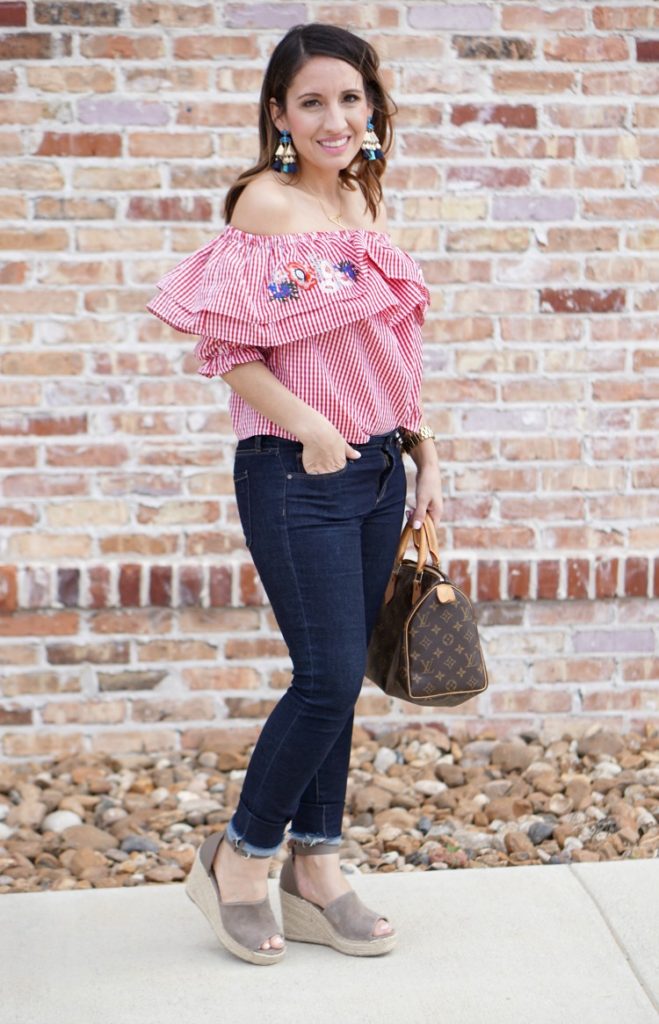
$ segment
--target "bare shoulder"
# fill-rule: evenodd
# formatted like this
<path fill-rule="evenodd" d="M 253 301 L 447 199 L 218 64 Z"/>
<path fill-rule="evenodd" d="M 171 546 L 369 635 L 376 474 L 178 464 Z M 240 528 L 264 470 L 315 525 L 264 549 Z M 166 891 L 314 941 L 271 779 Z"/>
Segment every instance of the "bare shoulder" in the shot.
<path fill-rule="evenodd" d="M 272 178 L 271 173 L 266 172 L 250 180 L 241 193 L 235 205 L 230 223 L 239 230 L 256 234 L 273 234 L 284 233 L 290 229 L 292 204 L 285 188 Z"/>

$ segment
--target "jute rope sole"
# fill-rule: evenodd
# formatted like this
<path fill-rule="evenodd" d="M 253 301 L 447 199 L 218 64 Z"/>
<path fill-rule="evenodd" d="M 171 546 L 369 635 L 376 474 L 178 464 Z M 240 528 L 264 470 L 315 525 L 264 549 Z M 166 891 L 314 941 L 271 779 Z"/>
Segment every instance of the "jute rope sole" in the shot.
<path fill-rule="evenodd" d="M 280 888 L 280 896 L 285 939 L 327 945 L 345 954 L 359 956 L 374 956 L 383 954 L 391 950 L 396 945 L 397 937 L 396 933 L 368 940 L 361 940 L 344 938 L 334 929 L 321 910 L 308 901 L 293 895 Z"/>

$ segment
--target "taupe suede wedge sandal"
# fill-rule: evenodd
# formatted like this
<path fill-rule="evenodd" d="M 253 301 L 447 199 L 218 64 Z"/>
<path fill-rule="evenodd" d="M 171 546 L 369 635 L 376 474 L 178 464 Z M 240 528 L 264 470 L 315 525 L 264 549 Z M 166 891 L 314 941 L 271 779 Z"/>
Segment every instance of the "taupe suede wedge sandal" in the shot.
<path fill-rule="evenodd" d="M 205 915 L 221 943 L 231 952 L 243 960 L 255 964 L 271 964 L 281 961 L 285 953 L 285 948 L 260 949 L 262 942 L 282 932 L 275 918 L 267 896 L 258 901 L 222 902 L 219 888 L 212 866 L 218 847 L 225 836 L 225 832 L 209 835 L 200 846 L 185 885 L 186 893 Z"/>
<path fill-rule="evenodd" d="M 337 845 L 322 843 L 311 846 L 306 846 L 289 839 L 290 857 L 283 863 L 279 883 L 284 932 L 285 939 L 328 945 L 345 954 L 357 956 L 373 956 L 387 953 L 396 945 L 397 937 L 396 932 L 376 937 L 372 933 L 376 921 L 385 916 L 368 909 L 353 890 L 345 893 L 330 902 L 324 909 L 319 905 L 302 897 L 295 878 L 294 863 L 296 855 L 328 854 L 337 852 Z"/>

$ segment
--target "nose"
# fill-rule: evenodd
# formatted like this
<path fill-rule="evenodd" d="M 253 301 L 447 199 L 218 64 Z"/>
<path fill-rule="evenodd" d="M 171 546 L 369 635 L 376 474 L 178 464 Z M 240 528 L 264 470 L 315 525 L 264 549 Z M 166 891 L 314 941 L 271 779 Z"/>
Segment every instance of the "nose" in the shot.
<path fill-rule="evenodd" d="M 339 134 L 346 129 L 346 120 L 344 111 L 341 108 L 340 104 L 329 104 L 326 108 L 326 115 L 324 121 L 324 129 L 328 135 L 335 135 Z"/>

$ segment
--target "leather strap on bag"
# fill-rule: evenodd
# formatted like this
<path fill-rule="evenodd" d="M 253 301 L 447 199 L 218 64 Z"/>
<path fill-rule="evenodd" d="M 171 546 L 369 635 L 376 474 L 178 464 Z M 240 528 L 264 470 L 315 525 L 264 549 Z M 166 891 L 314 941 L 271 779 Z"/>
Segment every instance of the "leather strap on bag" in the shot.
<path fill-rule="evenodd" d="M 423 569 L 427 562 L 429 551 L 434 568 L 440 570 L 437 538 L 434 524 L 428 512 L 420 529 L 414 529 L 411 521 L 404 526 L 399 543 L 393 566 L 384 596 L 385 603 L 389 603 L 393 596 L 397 577 L 411 537 L 417 550 L 417 568 L 413 585 L 413 599 L 416 603 L 420 594 Z"/>

